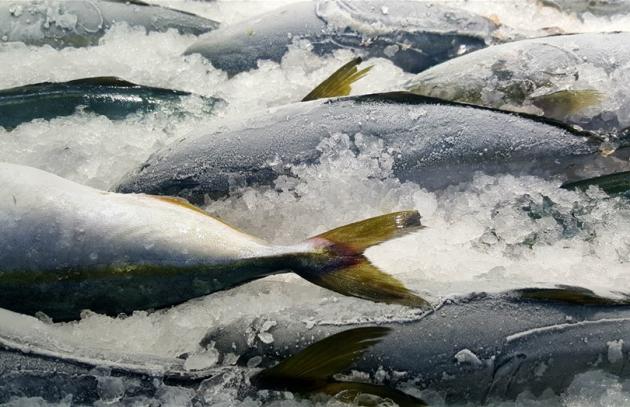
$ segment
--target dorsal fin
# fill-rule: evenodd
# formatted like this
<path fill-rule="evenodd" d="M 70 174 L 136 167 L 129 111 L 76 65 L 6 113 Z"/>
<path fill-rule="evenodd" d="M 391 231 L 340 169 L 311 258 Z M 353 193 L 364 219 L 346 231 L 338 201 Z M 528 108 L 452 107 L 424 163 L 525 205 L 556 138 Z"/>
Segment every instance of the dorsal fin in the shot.
<path fill-rule="evenodd" d="M 581 305 L 630 305 L 630 296 L 621 293 L 621 298 L 617 298 L 603 297 L 588 289 L 582 287 L 562 285 L 559 285 L 551 288 L 529 288 L 513 290 L 509 293 L 514 294 L 519 298 L 532 300 L 556 302 Z"/>
<path fill-rule="evenodd" d="M 610 174 L 597 177 L 585 179 L 577 181 L 569 182 L 562 184 L 561 188 L 573 190 L 577 189 L 584 190 L 591 186 L 596 186 L 600 188 L 609 195 L 622 194 L 630 192 L 630 171 L 616 173 Z"/>
<path fill-rule="evenodd" d="M 359 56 L 344 65 L 336 71 L 325 80 L 318 85 L 307 95 L 301 100 L 304 102 L 324 98 L 343 96 L 348 96 L 351 90 L 351 85 L 366 75 L 373 67 L 369 66 L 359 71 L 358 72 L 357 66 L 363 61 Z"/>
<path fill-rule="evenodd" d="M 189 209 L 202 214 L 206 216 L 214 218 L 204 210 L 198 207 L 193 205 L 187 200 L 183 198 L 177 197 L 168 196 L 152 195 L 146 195 L 152 198 L 156 199 L 172 204 L 180 206 L 184 208 Z"/>
<path fill-rule="evenodd" d="M 65 82 L 68 84 L 77 85 L 93 85 L 121 87 L 136 87 L 141 85 L 116 77 L 112 76 L 103 76 L 101 77 L 94 77 L 82 78 L 69 81 Z"/>
<path fill-rule="evenodd" d="M 108 2 L 127 4 L 142 6 L 154 6 L 150 4 L 141 0 L 104 0 Z"/>

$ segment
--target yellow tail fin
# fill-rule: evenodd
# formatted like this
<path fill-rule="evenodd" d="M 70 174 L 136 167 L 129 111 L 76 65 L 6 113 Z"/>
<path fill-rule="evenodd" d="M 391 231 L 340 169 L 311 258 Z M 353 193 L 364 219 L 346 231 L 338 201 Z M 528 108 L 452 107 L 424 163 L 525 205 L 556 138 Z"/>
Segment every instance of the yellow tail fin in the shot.
<path fill-rule="evenodd" d="M 363 61 L 359 56 L 344 65 L 336 71 L 316 87 L 307 95 L 301 101 L 309 101 L 318 99 L 349 95 L 351 89 L 351 85 L 366 75 L 372 68 L 372 66 L 370 66 L 358 71 L 357 66 Z"/>
<path fill-rule="evenodd" d="M 380 270 L 370 262 L 363 254 L 366 249 L 390 239 L 396 238 L 423 228 L 420 222 L 420 214 L 416 211 L 403 211 L 380 216 L 340 227 L 314 237 L 308 240 L 320 251 L 300 257 L 300 265 L 293 270 L 302 277 L 313 283 L 342 294 L 378 302 L 391 303 L 424 308 L 430 307 L 429 303 L 409 290 L 396 278 Z"/>

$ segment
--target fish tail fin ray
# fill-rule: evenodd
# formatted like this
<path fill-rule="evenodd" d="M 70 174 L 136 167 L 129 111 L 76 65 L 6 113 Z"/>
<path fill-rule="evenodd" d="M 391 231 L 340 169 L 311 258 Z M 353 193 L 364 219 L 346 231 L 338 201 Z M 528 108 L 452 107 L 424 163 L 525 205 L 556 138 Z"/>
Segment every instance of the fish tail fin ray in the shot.
<path fill-rule="evenodd" d="M 350 94 L 352 84 L 366 75 L 373 67 L 369 66 L 359 71 L 357 67 L 362 61 L 361 57 L 357 57 L 344 65 L 336 71 L 325 80 L 318 85 L 307 95 L 301 101 L 310 101 L 318 99 L 342 96 L 346 96 Z"/>
<path fill-rule="evenodd" d="M 299 266 L 294 269 L 296 273 L 310 282 L 342 294 L 378 302 L 391 303 L 424 308 L 429 308 L 429 303 L 405 287 L 402 282 L 373 265 L 363 254 L 366 249 L 390 239 L 396 238 L 421 229 L 420 216 L 417 211 L 403 211 L 384 215 L 342 226 L 311 238 L 307 241 L 315 247 L 315 251 L 299 258 Z"/>
<path fill-rule="evenodd" d="M 421 401 L 394 389 L 365 383 L 342 382 L 331 379 L 333 376 L 348 368 L 352 363 L 363 355 L 369 348 L 378 343 L 391 332 L 391 328 L 371 326 L 351 329 L 330 336 L 314 343 L 298 353 L 282 361 L 275 366 L 264 370 L 252 377 L 252 383 L 258 387 L 279 390 L 287 390 L 302 393 L 323 393 L 343 399 L 353 399 L 359 394 L 364 393 L 371 394 L 392 399 L 402 406 L 421 406 L 425 404 Z"/>

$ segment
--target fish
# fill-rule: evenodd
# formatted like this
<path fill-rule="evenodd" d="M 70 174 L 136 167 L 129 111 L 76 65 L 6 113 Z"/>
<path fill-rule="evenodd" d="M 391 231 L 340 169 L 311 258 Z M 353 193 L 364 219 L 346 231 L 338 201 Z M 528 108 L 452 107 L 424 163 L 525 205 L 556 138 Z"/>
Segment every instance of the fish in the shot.
<path fill-rule="evenodd" d="M 117 351 L 95 346 L 71 335 L 64 335 L 55 326 L 32 317 L 0 309 L 0 403 L 10 402 L 14 397 L 39 397 L 50 403 L 58 403 L 70 397 L 74 403 L 87 404 L 116 401 L 120 402 L 136 400 L 140 397 L 158 397 L 165 387 L 175 387 L 194 390 L 201 396 L 204 390 L 225 377 L 252 378 L 254 385 L 243 389 L 253 395 L 259 389 L 278 389 L 278 382 L 282 381 L 282 389 L 308 396 L 323 393 L 333 396 L 342 391 L 346 399 L 361 393 L 377 394 L 398 401 L 399 405 L 425 405 L 421 400 L 386 387 L 333 379 L 332 375 L 344 369 L 390 332 L 382 327 L 363 327 L 346 331 L 325 339 L 309 348 L 292 354 L 272 369 L 210 365 L 203 367 L 194 361 L 198 354 L 189 353 L 175 357 L 162 357 L 144 353 Z M 199 405 L 213 405 L 204 397 L 200 397 Z"/>
<path fill-rule="evenodd" d="M 339 49 L 349 49 L 364 57 L 379 57 L 388 59 L 405 71 L 416 73 L 445 60 L 485 47 L 493 41 L 499 25 L 491 20 L 460 9 L 448 7 L 437 3 L 396 0 L 386 2 L 378 1 L 317 0 L 295 3 L 252 18 L 234 25 L 222 27 L 201 38 L 186 50 L 185 54 L 200 54 L 211 62 L 214 67 L 227 72 L 230 76 L 256 68 L 259 60 L 271 60 L 279 63 L 291 44 L 308 41 L 314 53 L 322 56 Z"/>
<path fill-rule="evenodd" d="M 581 19 L 588 13 L 597 16 L 603 16 L 608 17 L 630 13 L 630 4 L 625 0 L 538 0 L 538 4 L 545 7 L 550 7 L 566 13 L 575 14 Z"/>
<path fill-rule="evenodd" d="M 477 105 L 541 115 L 594 131 L 615 134 L 623 131 L 630 123 L 621 113 L 629 108 L 625 87 L 630 54 L 627 45 L 630 40 L 630 32 L 591 33 L 551 36 L 543 38 L 526 39 L 483 49 L 437 65 L 418 74 L 403 85 L 403 89 L 417 94 Z"/>
<path fill-rule="evenodd" d="M 216 106 L 224 102 L 221 99 L 196 95 L 183 91 L 139 85 L 116 77 L 89 77 L 63 82 L 44 82 L 0 90 L 0 126 L 8 130 L 13 129 L 23 123 L 38 119 L 50 120 L 57 117 L 73 115 L 78 109 L 105 116 L 113 120 L 123 119 L 130 114 L 140 112 L 144 113 L 160 109 L 183 113 L 186 109 L 182 103 L 187 98 L 198 98 L 203 114 L 210 114 Z"/>
<path fill-rule="evenodd" d="M 262 368 L 273 366 L 292 352 L 298 351 L 320 340 L 345 331 L 373 325 L 389 330 L 388 334 L 343 371 L 354 372 L 350 377 L 361 377 L 368 384 L 378 384 L 422 398 L 438 395 L 444 403 L 467 403 L 477 405 L 497 400 L 512 400 L 527 391 L 538 397 L 548 390 L 560 395 L 578 374 L 597 369 L 623 378 L 630 375 L 626 365 L 627 344 L 630 339 L 630 303 L 627 296 L 621 295 L 603 297 L 589 290 L 578 287 L 561 286 L 557 287 L 527 288 L 495 293 L 480 292 L 446 298 L 433 309 L 412 319 L 397 321 L 395 317 L 377 322 L 363 316 L 358 322 L 338 321 L 328 323 L 315 307 L 297 307 L 259 317 L 274 322 L 265 334 L 274 339 L 264 341 L 257 337 L 248 343 L 248 335 L 243 335 L 257 321 L 256 317 L 243 318 L 225 326 L 212 328 L 201 342 L 219 352 L 221 361 L 227 354 L 238 355 L 237 365 L 242 366 L 255 357 Z M 332 349 L 343 344 L 333 342 L 328 344 Z M 342 298 L 335 306 L 344 307 Z M 309 327 L 305 321 L 313 321 Z"/>
<path fill-rule="evenodd" d="M 564 181 L 630 169 L 627 157 L 630 140 L 620 144 L 613 154 L 604 155 L 599 152 L 602 141 L 589 132 L 579 131 L 570 126 L 533 115 L 506 112 L 424 97 L 404 92 L 392 92 L 303 102 L 265 111 L 225 131 L 181 140 L 150 156 L 148 160 L 120 180 L 115 190 L 124 193 L 130 192 L 180 196 L 196 203 L 202 203 L 206 199 L 219 199 L 244 187 L 272 185 L 279 176 L 292 176 L 291 167 L 299 165 L 316 165 L 322 155 L 322 145 L 341 135 L 347 135 L 352 148 L 359 149 L 360 140 L 372 140 L 382 144 L 382 149 L 393 161 L 392 175 L 403 182 L 411 181 L 429 190 L 438 190 L 471 180 L 476 170 L 492 175 L 505 173 L 534 175 L 548 178 L 559 177 Z"/>
<path fill-rule="evenodd" d="M 40 312 L 57 321 L 77 319 L 84 308 L 111 316 L 136 310 L 163 308 L 273 274 L 291 271 L 316 284 L 344 294 L 372 300 L 405 304 L 412 306 L 426 306 L 426 301 L 409 291 L 396 279 L 373 266 L 362 254 L 365 249 L 381 242 L 419 230 L 422 226 L 418 211 L 404 211 L 387 214 L 333 229 L 296 244 L 283 246 L 269 244 L 231 227 L 182 199 L 100 191 L 34 168 L 5 163 L 0 165 L 0 224 L 3 232 L 0 236 L 0 307 L 32 316 Z"/>
<path fill-rule="evenodd" d="M 190 113 L 193 106 L 199 108 L 199 113 L 204 116 L 210 115 L 216 107 L 224 106 L 226 102 L 221 98 L 197 95 L 184 91 L 139 85 L 116 77 L 89 77 L 63 82 L 44 82 L 0 90 L 0 127 L 11 130 L 23 123 L 38 119 L 50 120 L 57 117 L 73 115 L 77 110 L 103 115 L 112 120 L 125 119 L 129 114 L 142 113 L 159 110 L 180 114 Z M 371 70 L 371 66 L 358 70 L 357 66 L 362 63 L 362 58 L 354 58 L 334 72 L 301 100 L 305 101 L 336 96 L 345 96 L 350 93 L 353 83 L 365 76 Z"/>
<path fill-rule="evenodd" d="M 4 42 L 21 42 L 25 44 L 38 46 L 47 45 L 57 48 L 97 45 L 100 38 L 116 23 L 126 23 L 131 26 L 145 28 L 147 32 L 161 32 L 174 29 L 183 34 L 199 35 L 215 29 L 220 25 L 214 21 L 183 11 L 152 5 L 139 0 L 45 0 L 30 0 L 26 1 L 7 1 L 0 3 L 0 39 Z"/>

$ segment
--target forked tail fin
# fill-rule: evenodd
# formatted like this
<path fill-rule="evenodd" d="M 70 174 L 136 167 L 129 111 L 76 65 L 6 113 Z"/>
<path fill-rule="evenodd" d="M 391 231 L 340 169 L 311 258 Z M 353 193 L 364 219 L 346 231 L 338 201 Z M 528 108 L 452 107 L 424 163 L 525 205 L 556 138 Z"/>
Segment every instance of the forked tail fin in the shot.
<path fill-rule="evenodd" d="M 369 262 L 362 253 L 368 248 L 388 240 L 399 237 L 423 228 L 420 222 L 420 214 L 416 211 L 403 211 L 379 216 L 340 227 L 311 238 L 307 240 L 315 247 L 315 252 L 298 256 L 298 264 L 293 270 L 300 276 L 313 283 L 342 294 L 379 302 L 392 303 L 425 308 L 431 307 L 429 303 L 409 290 L 397 278 L 385 273 Z"/>
<path fill-rule="evenodd" d="M 293 391 L 299 393 L 323 393 L 333 396 L 337 396 L 341 401 L 352 402 L 356 396 L 362 393 L 371 394 L 390 399 L 401 406 L 426 406 L 423 401 L 389 387 L 364 383 L 346 382 L 334 380 L 333 376 L 348 367 L 371 347 L 381 341 L 392 329 L 385 327 L 361 327 L 335 334 L 315 343 L 298 353 L 284 360 L 274 367 L 264 370 L 252 377 L 252 384 L 262 388 Z"/>

